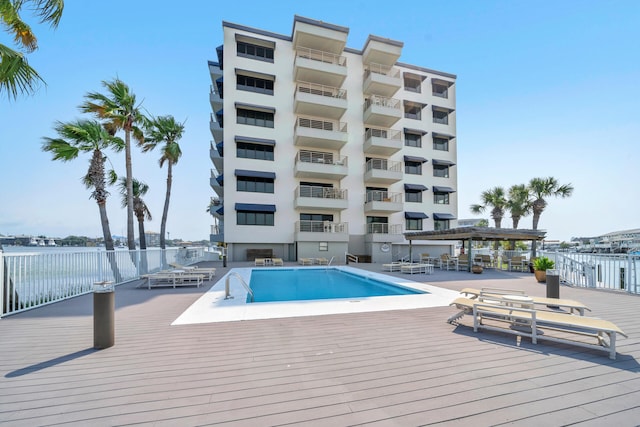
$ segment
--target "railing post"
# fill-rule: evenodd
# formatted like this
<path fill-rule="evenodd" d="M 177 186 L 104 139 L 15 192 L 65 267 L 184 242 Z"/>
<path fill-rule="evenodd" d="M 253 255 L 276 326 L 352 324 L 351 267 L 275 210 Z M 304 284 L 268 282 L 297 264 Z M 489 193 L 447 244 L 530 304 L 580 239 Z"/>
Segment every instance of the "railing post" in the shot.
<path fill-rule="evenodd" d="M 1 318 L 4 312 L 4 299 L 5 291 L 4 274 L 5 276 L 4 269 L 4 264 L 3 251 L 0 246 L 0 318 Z"/>

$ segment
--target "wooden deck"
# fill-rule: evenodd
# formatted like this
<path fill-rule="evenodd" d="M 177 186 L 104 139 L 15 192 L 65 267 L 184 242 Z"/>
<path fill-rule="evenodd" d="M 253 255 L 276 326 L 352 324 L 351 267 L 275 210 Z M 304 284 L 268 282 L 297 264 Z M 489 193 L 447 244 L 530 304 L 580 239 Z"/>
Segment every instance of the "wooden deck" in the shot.
<path fill-rule="evenodd" d="M 339 426 L 354 425 L 405 426 L 423 425 L 476 426 L 516 425 L 521 426 L 634 426 L 640 424 L 640 297 L 620 293 L 561 287 L 561 297 L 581 301 L 592 308 L 590 315 L 613 321 L 630 336 L 619 340 L 617 360 L 610 360 L 606 353 L 548 341 L 533 345 L 529 340 L 494 332 L 473 332 L 466 317 L 458 327 L 445 322 L 456 309 L 452 307 L 176 326 L 169 325 L 211 285 L 199 288 L 137 289 L 134 282 L 116 288 L 116 345 L 106 350 L 93 350 L 92 295 L 88 295 L 5 318 L 0 321 L 0 424 L 15 426 L 73 425 L 86 426 L 137 425 L 170 426 L 214 425 L 235 426 L 262 426 L 280 425 Z M 529 274 L 485 271 L 482 275 L 442 271 L 429 275 L 390 274 L 451 289 L 488 286 L 523 289 L 532 295 L 545 296 L 545 288 Z M 379 272 L 382 266 L 361 264 L 363 268 Z M 219 279 L 226 271 L 217 264 Z"/>

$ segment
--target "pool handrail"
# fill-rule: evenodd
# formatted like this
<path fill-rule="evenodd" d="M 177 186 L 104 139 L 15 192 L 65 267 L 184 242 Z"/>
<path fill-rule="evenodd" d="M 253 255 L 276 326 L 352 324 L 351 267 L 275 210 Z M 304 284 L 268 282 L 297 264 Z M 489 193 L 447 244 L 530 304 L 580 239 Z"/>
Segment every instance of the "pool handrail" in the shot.
<path fill-rule="evenodd" d="M 251 289 L 246 283 L 242 277 L 236 272 L 231 272 L 227 274 L 225 281 L 225 299 L 233 299 L 234 297 L 230 295 L 230 288 L 229 284 L 231 276 L 234 276 L 238 278 L 245 289 L 249 293 L 250 297 L 250 302 L 254 302 L 254 295 Z"/>

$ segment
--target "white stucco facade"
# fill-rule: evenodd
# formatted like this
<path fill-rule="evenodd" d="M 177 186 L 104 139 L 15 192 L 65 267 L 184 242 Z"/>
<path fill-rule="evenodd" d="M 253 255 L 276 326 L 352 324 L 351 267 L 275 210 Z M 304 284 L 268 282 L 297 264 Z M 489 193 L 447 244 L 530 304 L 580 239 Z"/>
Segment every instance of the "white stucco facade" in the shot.
<path fill-rule="evenodd" d="M 401 42 L 370 36 L 362 50 L 346 48 L 348 28 L 295 16 L 291 37 L 223 22 L 223 44 L 218 49 L 218 61 L 208 61 L 214 89 L 210 95 L 213 110 L 211 127 L 214 140 L 211 145 L 213 202 L 210 210 L 219 225 L 212 228 L 211 242 L 225 242 L 230 260 L 246 260 L 249 249 L 270 249 L 274 256 L 290 261 L 306 257 L 335 257 L 343 262 L 345 252 L 371 257 L 372 262 L 386 262 L 408 254 L 408 244 L 402 232 L 457 226 L 457 153 L 455 95 L 455 75 L 399 62 L 402 46 Z M 433 254 L 449 252 L 449 242 L 430 242 Z"/>

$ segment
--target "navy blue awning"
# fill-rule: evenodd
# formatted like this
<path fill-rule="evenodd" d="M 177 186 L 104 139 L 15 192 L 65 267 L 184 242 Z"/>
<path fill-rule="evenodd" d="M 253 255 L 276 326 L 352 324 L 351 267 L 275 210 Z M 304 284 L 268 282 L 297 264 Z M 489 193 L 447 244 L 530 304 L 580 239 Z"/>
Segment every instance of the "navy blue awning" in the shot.
<path fill-rule="evenodd" d="M 276 206 L 274 205 L 259 204 L 255 204 L 235 203 L 235 210 L 238 211 L 261 212 L 276 212 Z"/>
<path fill-rule="evenodd" d="M 215 211 L 215 212 L 220 215 L 224 215 L 224 208 L 223 206 L 219 208 Z"/>
<path fill-rule="evenodd" d="M 267 145 L 275 146 L 277 141 L 270 139 L 257 138 L 251 137 L 239 136 L 235 136 L 234 139 L 236 143 L 239 142 L 243 142 L 256 144 Z"/>
<path fill-rule="evenodd" d="M 234 104 L 235 108 L 247 109 L 249 110 L 265 112 L 270 113 L 274 113 L 275 115 L 276 109 L 273 107 L 269 106 L 257 105 L 239 102 L 235 102 Z"/>
<path fill-rule="evenodd" d="M 221 71 L 223 68 L 223 50 L 224 45 L 219 45 L 221 46 L 216 47 L 216 52 L 218 59 Z"/>
<path fill-rule="evenodd" d="M 404 187 L 405 191 L 425 191 L 429 189 L 426 186 L 418 184 L 404 184 Z"/>
<path fill-rule="evenodd" d="M 217 150 L 220 155 L 221 156 L 223 157 L 224 156 L 223 151 L 224 153 L 224 141 L 220 141 L 222 142 L 218 142 L 216 145 Z"/>
<path fill-rule="evenodd" d="M 424 163 L 428 161 L 426 158 L 415 156 L 409 156 L 405 155 L 404 157 L 404 161 L 407 162 L 413 162 Z"/>
<path fill-rule="evenodd" d="M 216 114 L 216 120 L 222 129 L 224 126 L 224 118 L 223 109 L 219 109 L 221 110 L 216 111 L 215 116 Z"/>
<path fill-rule="evenodd" d="M 224 179 L 222 174 L 221 174 L 215 178 L 218 183 L 222 186 L 223 186 Z"/>
<path fill-rule="evenodd" d="M 405 215 L 405 219 L 423 219 L 428 218 L 428 217 L 425 213 L 421 212 L 405 212 L 404 215 Z"/>
<path fill-rule="evenodd" d="M 435 137 L 450 139 L 455 138 L 455 136 L 447 134 L 442 133 L 432 132 L 432 136 Z"/>
<path fill-rule="evenodd" d="M 432 189 L 434 193 L 452 193 L 456 191 L 450 187 L 440 186 L 433 186 Z"/>
<path fill-rule="evenodd" d="M 439 220 L 452 220 L 457 218 L 453 215 L 449 213 L 434 213 L 433 215 L 434 219 Z"/>
<path fill-rule="evenodd" d="M 235 172 L 235 176 L 244 177 L 262 178 L 271 179 L 275 179 L 276 175 L 274 172 L 266 172 L 260 171 L 244 170 L 236 169 Z"/>
<path fill-rule="evenodd" d="M 224 97 L 223 88 L 223 77 L 220 77 L 215 80 L 215 81 L 217 89 L 217 92 L 221 99 L 225 98 Z"/>
<path fill-rule="evenodd" d="M 452 162 L 447 160 L 442 160 L 432 159 L 432 164 L 437 165 L 449 166 L 453 166 L 456 164 Z"/>
<path fill-rule="evenodd" d="M 407 128 L 405 126 L 404 131 L 405 133 L 409 133 L 413 134 L 424 135 L 428 133 L 428 132 L 424 130 Z"/>

